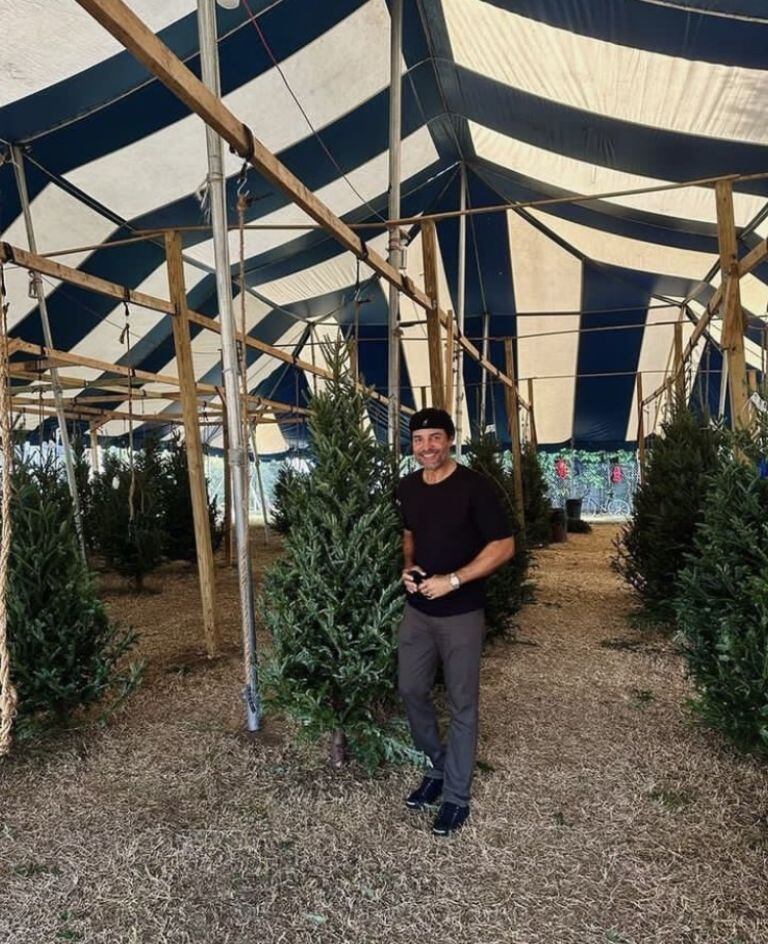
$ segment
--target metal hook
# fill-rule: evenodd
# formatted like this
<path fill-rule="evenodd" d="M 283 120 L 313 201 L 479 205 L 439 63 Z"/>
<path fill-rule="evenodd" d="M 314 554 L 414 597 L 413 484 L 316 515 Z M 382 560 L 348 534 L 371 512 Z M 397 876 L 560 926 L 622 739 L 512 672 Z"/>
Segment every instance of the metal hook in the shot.
<path fill-rule="evenodd" d="M 246 189 L 248 173 L 248 162 L 244 162 L 238 177 L 237 198 L 244 198 L 248 196 L 250 190 Z"/>

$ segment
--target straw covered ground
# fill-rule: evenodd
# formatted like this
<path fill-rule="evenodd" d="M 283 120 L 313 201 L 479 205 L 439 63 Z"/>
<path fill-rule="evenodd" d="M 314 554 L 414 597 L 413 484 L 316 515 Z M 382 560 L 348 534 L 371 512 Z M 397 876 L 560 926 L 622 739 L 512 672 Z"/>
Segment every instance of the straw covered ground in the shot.
<path fill-rule="evenodd" d="M 0 941 L 27 944 L 70 941 L 149 944 L 314 942 L 488 944 L 652 944 L 760 944 L 768 939 L 768 787 L 765 767 L 735 755 L 690 723 L 680 706 L 687 693 L 679 659 L 664 639 L 639 635 L 626 620 L 630 600 L 607 567 L 614 528 L 600 528 L 539 554 L 537 600 L 522 612 L 516 641 L 491 647 L 483 668 L 483 727 L 472 824 L 450 842 L 431 837 L 428 817 L 408 815 L 401 798 L 418 775 L 408 768 L 381 772 L 370 781 L 353 769 L 336 775 L 325 766 L 325 750 L 290 745 L 285 724 L 273 718 L 253 740 L 241 732 L 234 574 L 220 568 L 220 598 L 228 647 L 222 659 L 207 665 L 199 650 L 198 602 L 194 571 L 170 568 L 149 582 L 158 591 L 138 598 L 105 579 L 105 591 L 115 613 L 140 628 L 148 666 L 145 684 L 111 723 L 24 745 L 0 769 Z M 257 571 L 271 555 L 257 547 Z"/>

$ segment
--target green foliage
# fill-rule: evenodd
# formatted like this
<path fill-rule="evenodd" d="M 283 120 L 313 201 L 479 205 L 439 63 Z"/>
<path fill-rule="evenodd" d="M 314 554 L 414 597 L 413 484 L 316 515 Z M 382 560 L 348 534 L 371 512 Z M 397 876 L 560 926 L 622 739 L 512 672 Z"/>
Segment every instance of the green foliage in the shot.
<path fill-rule="evenodd" d="M 482 434 L 464 447 L 469 467 L 489 478 L 497 489 L 511 524 L 515 541 L 515 556 L 488 578 L 486 590 L 486 617 L 487 635 L 489 639 L 502 635 L 507 631 L 510 619 L 530 596 L 530 587 L 526 579 L 530 560 L 528 549 L 521 533 L 515 500 L 513 475 L 503 467 L 501 459 L 501 447 L 493 434 Z"/>
<path fill-rule="evenodd" d="M 696 530 L 692 550 L 679 576 L 679 591 L 675 609 L 688 668 L 698 693 L 692 705 L 704 721 L 743 747 L 768 750 L 768 479 L 759 476 L 766 471 L 765 458 L 768 453 L 768 431 L 763 417 L 756 437 L 741 435 L 732 438 L 712 481 L 702 522 Z"/>
<path fill-rule="evenodd" d="M 551 528 L 551 508 L 547 493 L 547 485 L 539 461 L 537 451 L 529 441 L 525 443 L 522 453 L 522 470 L 526 535 L 529 547 L 546 545 L 550 542 Z"/>
<path fill-rule="evenodd" d="M 179 434 L 175 433 L 166 444 L 166 448 L 160 458 L 158 486 L 162 522 L 164 555 L 172 560 L 197 561 L 197 556 L 194 523 L 186 448 L 182 442 Z M 215 498 L 208 497 L 208 515 L 213 549 L 221 544 L 222 532 Z"/>
<path fill-rule="evenodd" d="M 108 690 L 133 686 L 137 677 L 136 666 L 121 670 L 122 659 L 135 643 L 135 633 L 117 628 L 109 619 L 95 591 L 89 573 L 81 555 L 76 534 L 71 501 L 63 477 L 52 461 L 37 467 L 19 462 L 13 474 L 12 521 L 13 531 L 8 590 L 8 619 L 12 675 L 19 692 L 19 710 L 26 715 L 49 713 L 62 719 L 78 708 L 97 702 Z"/>
<path fill-rule="evenodd" d="M 91 470 L 85 438 L 81 433 L 77 433 L 71 440 L 76 484 L 79 501 L 85 546 L 89 552 L 95 549 L 95 541 L 93 509 L 93 491 L 91 485 Z"/>
<path fill-rule="evenodd" d="M 142 589 L 144 576 L 159 565 L 163 557 L 164 535 L 164 520 L 162 500 L 162 482 L 163 472 L 158 443 L 154 438 L 148 437 L 144 444 L 144 449 L 135 453 L 133 463 L 110 453 L 105 456 L 103 472 L 93 481 L 93 526 L 96 547 L 108 566 L 122 575 L 133 579 L 137 589 Z"/>
<path fill-rule="evenodd" d="M 285 555 L 266 575 L 261 608 L 274 645 L 264 673 L 271 703 L 299 721 L 304 734 L 312 738 L 342 731 L 352 752 L 368 766 L 408 751 L 405 740 L 397 738 L 389 719 L 396 696 L 396 643 L 394 629 L 403 607 L 399 573 L 400 530 L 392 497 L 395 471 L 387 451 L 365 430 L 365 403 L 349 375 L 346 348 L 340 344 L 326 346 L 325 354 L 334 377 L 310 402 L 311 470 L 286 490 L 282 510 L 291 524 L 285 539 Z"/>
<path fill-rule="evenodd" d="M 300 474 L 290 463 L 284 462 L 279 468 L 274 486 L 272 506 L 271 525 L 276 532 L 284 535 L 289 532 L 291 525 L 291 517 L 298 505 L 293 501 L 292 494 L 294 490 L 300 486 Z"/>
<path fill-rule="evenodd" d="M 662 434 L 654 443 L 647 460 L 643 481 L 636 491 L 632 516 L 615 543 L 616 551 L 613 566 L 631 586 L 647 615 L 661 622 L 670 622 L 674 617 L 674 600 L 678 576 L 693 545 L 695 528 L 702 521 L 705 504 L 709 502 L 707 494 L 709 479 L 718 467 L 721 434 L 718 429 L 698 420 L 682 405 L 678 405 L 662 426 Z"/>

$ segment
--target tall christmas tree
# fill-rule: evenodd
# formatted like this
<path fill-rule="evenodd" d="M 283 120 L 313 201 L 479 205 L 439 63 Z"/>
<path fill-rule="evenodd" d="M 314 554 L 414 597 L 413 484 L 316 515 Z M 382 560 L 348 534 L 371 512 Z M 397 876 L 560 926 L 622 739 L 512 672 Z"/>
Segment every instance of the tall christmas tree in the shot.
<path fill-rule="evenodd" d="M 110 689 L 131 686 L 137 678 L 137 667 L 124 666 L 124 657 L 136 641 L 136 635 L 113 624 L 97 595 L 77 540 L 71 499 L 60 472 L 50 461 L 37 467 L 18 461 L 13 476 L 12 518 L 13 538 L 9 565 L 8 610 L 12 673 L 19 695 L 19 710 L 26 714 L 49 713 L 59 719 L 100 699 Z"/>
<path fill-rule="evenodd" d="M 731 438 L 713 477 L 702 519 L 694 534 L 692 550 L 679 576 L 675 611 L 689 671 L 698 692 L 693 705 L 704 721 L 743 747 L 768 750 L 768 466 L 768 425 L 765 414 L 757 417 L 752 435 L 742 433 Z"/>
<path fill-rule="evenodd" d="M 529 589 L 526 579 L 529 562 L 529 554 L 522 535 L 516 508 L 513 476 L 501 465 L 500 446 L 495 436 L 486 433 L 481 435 L 467 444 L 465 450 L 469 467 L 485 475 L 496 487 L 510 521 L 515 541 L 515 556 L 488 578 L 486 594 L 486 624 L 489 638 L 502 635 L 509 628 L 509 620 L 521 607 L 528 595 Z"/>
<path fill-rule="evenodd" d="M 718 429 L 692 415 L 683 403 L 678 403 L 662 426 L 662 434 L 655 441 L 647 459 L 641 484 L 635 494 L 632 516 L 616 542 L 615 568 L 631 586 L 647 615 L 661 622 L 671 622 L 674 618 L 674 600 L 678 575 L 693 544 L 694 532 L 703 517 L 709 479 L 718 466 L 721 435 Z"/>
<path fill-rule="evenodd" d="M 308 422 L 312 468 L 308 475 L 299 477 L 283 500 L 291 525 L 285 537 L 285 555 L 266 576 L 263 598 L 264 619 L 272 637 L 272 654 L 264 672 L 272 703 L 297 720 L 309 737 L 331 735 L 331 763 L 341 767 L 349 750 L 369 766 L 397 751 L 399 742 L 390 735 L 389 719 L 396 692 L 395 625 L 403 607 L 399 576 L 400 529 L 392 498 L 394 472 L 387 450 L 378 444 L 366 427 L 365 401 L 349 374 L 347 348 L 340 342 L 323 350 L 333 375 L 324 391 L 311 398 Z"/>

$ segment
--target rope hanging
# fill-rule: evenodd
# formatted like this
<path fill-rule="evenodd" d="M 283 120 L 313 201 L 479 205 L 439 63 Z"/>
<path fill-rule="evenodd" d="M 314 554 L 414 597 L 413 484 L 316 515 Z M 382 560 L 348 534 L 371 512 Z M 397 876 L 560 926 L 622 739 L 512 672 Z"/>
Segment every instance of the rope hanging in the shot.
<path fill-rule="evenodd" d="M 7 607 L 8 573 L 12 531 L 10 508 L 13 453 L 11 439 L 11 406 L 9 392 L 9 377 L 7 335 L 7 308 L 3 270 L 0 264 L 0 316 L 2 332 L 0 347 L 0 435 L 2 439 L 2 494 L 1 501 L 2 527 L 0 535 L 0 757 L 9 752 L 12 740 L 12 727 L 17 705 L 17 694 L 10 678 L 10 656 L 7 631 L 8 615 Z"/>

